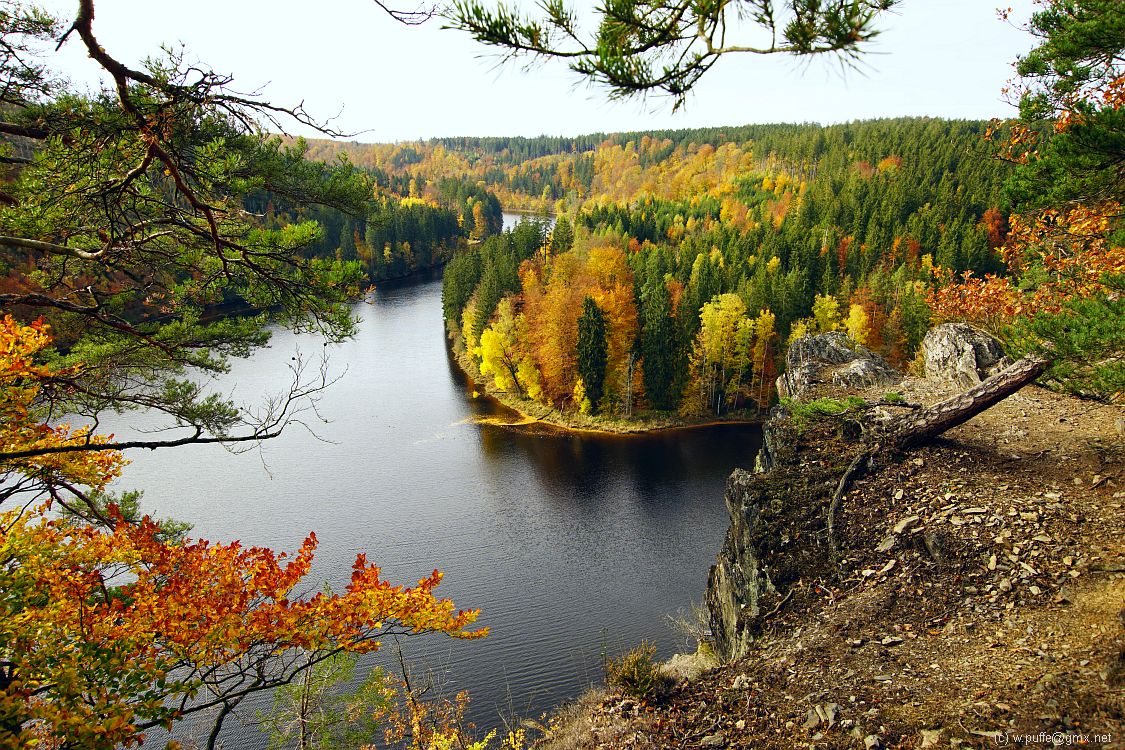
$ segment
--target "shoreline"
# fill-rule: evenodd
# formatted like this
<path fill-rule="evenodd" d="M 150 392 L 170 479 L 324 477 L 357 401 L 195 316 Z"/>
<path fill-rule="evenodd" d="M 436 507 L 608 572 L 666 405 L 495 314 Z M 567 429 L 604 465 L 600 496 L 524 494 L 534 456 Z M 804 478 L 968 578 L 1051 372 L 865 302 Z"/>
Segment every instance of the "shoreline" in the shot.
<path fill-rule="evenodd" d="M 453 362 L 465 377 L 470 395 L 474 398 L 487 398 L 511 412 L 519 420 L 508 423 L 479 416 L 473 421 L 511 429 L 532 428 L 543 428 L 559 433 L 582 434 L 625 437 L 682 431 L 727 425 L 763 425 L 767 415 L 755 416 L 709 417 L 690 420 L 671 415 L 654 420 L 616 418 L 612 421 L 578 414 L 568 414 L 551 407 L 524 399 L 520 399 L 505 391 L 498 390 L 482 377 L 466 352 L 459 335 L 452 339 L 447 338 L 447 349 Z"/>

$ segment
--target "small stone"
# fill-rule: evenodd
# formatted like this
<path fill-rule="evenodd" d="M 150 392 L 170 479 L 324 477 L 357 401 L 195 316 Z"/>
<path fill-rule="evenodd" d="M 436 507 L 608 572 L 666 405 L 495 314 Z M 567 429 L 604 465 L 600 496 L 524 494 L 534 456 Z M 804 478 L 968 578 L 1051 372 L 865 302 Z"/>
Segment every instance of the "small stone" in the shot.
<path fill-rule="evenodd" d="M 1068 567 L 1072 567 L 1074 564 L 1074 558 L 1071 556 L 1065 556 L 1063 559 L 1063 563 Z"/>
<path fill-rule="evenodd" d="M 1040 534 L 1033 537 L 1033 541 L 1044 543 L 1049 543 L 1053 541 L 1052 537 L 1048 535 L 1044 534 Z"/>
<path fill-rule="evenodd" d="M 979 515 L 988 513 L 988 509 L 983 507 L 973 507 L 960 511 L 965 515 Z"/>
<path fill-rule="evenodd" d="M 866 750 L 880 750 L 884 747 L 881 738 L 877 735 L 869 735 L 864 738 L 864 743 Z"/>
<path fill-rule="evenodd" d="M 888 536 L 880 543 L 876 549 L 876 553 L 884 553 L 890 551 L 895 546 L 896 538 L 893 534 Z"/>
<path fill-rule="evenodd" d="M 894 499 L 897 500 L 902 500 L 903 496 L 904 496 L 904 492 L 902 489 L 898 489 L 894 494 Z"/>
<path fill-rule="evenodd" d="M 892 681 L 892 675 L 876 675 L 872 678 L 876 681 L 881 682 L 888 682 Z"/>
<path fill-rule="evenodd" d="M 893 530 L 895 534 L 901 534 L 909 527 L 921 520 L 919 516 L 915 515 L 911 515 L 899 521 L 895 526 Z"/>
<path fill-rule="evenodd" d="M 1030 594 L 1037 595 L 1041 594 L 1041 589 L 1036 585 L 1031 585 L 1029 588 Z"/>
<path fill-rule="evenodd" d="M 850 647 L 854 648 L 858 648 L 864 645 L 864 639 L 849 639 L 847 642 Z"/>
<path fill-rule="evenodd" d="M 998 586 L 1001 590 L 1006 592 L 1012 590 L 1012 583 L 1010 579 L 1004 578 L 999 581 Z"/>
<path fill-rule="evenodd" d="M 727 743 L 725 737 L 721 734 L 714 734 L 703 737 L 700 741 L 701 747 L 712 747 L 719 748 L 726 747 Z"/>
<path fill-rule="evenodd" d="M 808 709 L 806 720 L 803 725 L 803 729 L 810 730 L 816 728 L 821 723 L 821 719 L 815 707 Z"/>
<path fill-rule="evenodd" d="M 923 748 L 935 747 L 940 741 L 942 730 L 940 729 L 936 729 L 934 730 L 921 730 L 921 740 L 920 747 Z"/>
<path fill-rule="evenodd" d="M 894 646 L 903 643 L 903 638 L 895 636 L 887 636 L 881 640 L 881 644 L 885 646 Z"/>
<path fill-rule="evenodd" d="M 997 556 L 994 554 L 990 556 L 987 566 L 988 570 L 992 571 L 996 569 L 997 565 Z"/>
<path fill-rule="evenodd" d="M 735 728 L 740 731 L 744 730 L 746 726 L 745 720 L 741 719 L 735 722 Z"/>
<path fill-rule="evenodd" d="M 1036 512 L 1022 512 L 1018 515 L 1020 515 L 1021 520 L 1033 522 L 1037 522 L 1039 519 L 1039 514 Z"/>

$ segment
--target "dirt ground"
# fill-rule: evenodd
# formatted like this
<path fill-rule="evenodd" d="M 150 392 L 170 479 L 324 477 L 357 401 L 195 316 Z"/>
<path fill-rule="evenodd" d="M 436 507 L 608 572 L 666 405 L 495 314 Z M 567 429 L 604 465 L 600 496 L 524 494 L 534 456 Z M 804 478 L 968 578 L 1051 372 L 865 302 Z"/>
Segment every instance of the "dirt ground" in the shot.
<path fill-rule="evenodd" d="M 661 700 L 639 702 L 609 693 L 590 696 L 558 717 L 542 746 L 556 750 L 575 748 L 934 748 L 1079 745 L 1125 749 L 1125 410 L 1029 387 L 932 443 L 855 483 L 839 508 L 840 574 L 800 580 L 791 604 L 780 608 L 745 658 L 677 685 Z M 898 391 L 910 402 L 931 404 L 950 393 L 925 380 L 908 380 Z"/>

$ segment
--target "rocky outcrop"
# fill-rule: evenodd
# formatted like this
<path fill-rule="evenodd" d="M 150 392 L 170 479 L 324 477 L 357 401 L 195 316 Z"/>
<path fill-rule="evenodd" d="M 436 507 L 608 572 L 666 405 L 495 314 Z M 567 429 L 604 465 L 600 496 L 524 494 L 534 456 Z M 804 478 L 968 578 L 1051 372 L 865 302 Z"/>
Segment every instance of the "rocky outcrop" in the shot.
<path fill-rule="evenodd" d="M 962 387 L 970 387 L 979 383 L 1010 365 L 1011 361 L 1004 353 L 999 341 L 983 331 L 962 323 L 946 323 L 931 329 L 924 338 L 922 345 L 924 356 L 925 373 L 927 378 L 950 381 Z"/>
<path fill-rule="evenodd" d="M 712 632 L 720 658 L 728 659 L 735 658 L 745 652 L 755 629 L 753 624 L 761 617 L 763 601 L 776 596 L 776 590 L 752 540 L 762 523 L 761 508 L 766 498 L 761 493 L 762 485 L 755 476 L 736 469 L 729 478 L 725 498 L 732 521 L 723 549 L 709 573 L 707 596 Z"/>
<path fill-rule="evenodd" d="M 902 376 L 881 358 L 862 346 L 857 344 L 841 332 L 831 332 L 801 337 L 790 345 L 786 360 L 786 371 L 777 381 L 777 389 L 780 397 L 799 398 L 818 384 L 830 384 L 847 389 L 858 389 L 882 385 L 891 385 L 901 381 Z"/>
<path fill-rule="evenodd" d="M 753 474 L 736 469 L 728 480 L 725 499 L 731 522 L 725 541 L 709 574 L 706 598 L 716 654 L 723 660 L 737 659 L 746 652 L 753 639 L 788 598 L 794 583 L 824 571 L 829 563 L 825 547 L 810 530 L 823 529 L 829 493 L 825 492 L 826 482 L 837 469 L 829 463 L 817 468 L 796 464 L 793 437 L 784 421 L 776 421 L 772 438 L 771 466 L 769 472 Z"/>

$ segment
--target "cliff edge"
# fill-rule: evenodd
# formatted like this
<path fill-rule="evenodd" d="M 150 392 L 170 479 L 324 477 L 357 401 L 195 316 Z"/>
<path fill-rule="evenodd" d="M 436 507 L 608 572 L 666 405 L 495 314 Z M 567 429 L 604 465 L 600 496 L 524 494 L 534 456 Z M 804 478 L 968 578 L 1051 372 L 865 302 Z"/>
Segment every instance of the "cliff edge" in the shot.
<path fill-rule="evenodd" d="M 889 395 L 885 385 L 856 393 L 824 381 L 802 398 L 834 398 L 842 413 L 791 406 L 767 427 L 767 473 L 734 472 L 725 497 L 733 523 L 712 571 L 707 595 L 715 648 L 728 663 L 646 705 L 608 694 L 572 718 L 570 730 L 544 745 L 557 748 L 921 748 L 1084 743 L 1092 747 L 1125 747 L 1125 414 L 1120 407 L 1079 401 L 1031 385 L 919 449 L 877 457 L 871 470 L 838 495 L 840 480 L 864 445 L 865 425 L 918 405 L 934 404 L 963 387 L 934 373 L 934 378 L 905 378 Z"/>

